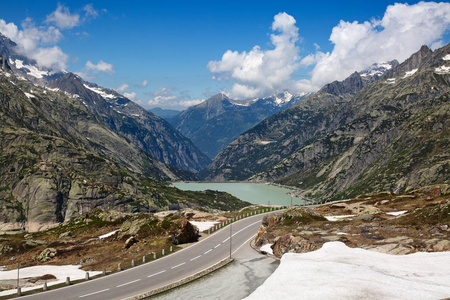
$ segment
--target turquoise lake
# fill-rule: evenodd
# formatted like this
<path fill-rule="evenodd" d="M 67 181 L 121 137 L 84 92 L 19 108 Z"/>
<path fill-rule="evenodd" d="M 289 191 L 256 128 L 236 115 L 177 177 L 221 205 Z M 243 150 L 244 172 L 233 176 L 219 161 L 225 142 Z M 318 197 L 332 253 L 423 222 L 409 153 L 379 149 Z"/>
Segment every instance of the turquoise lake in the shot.
<path fill-rule="evenodd" d="M 296 197 L 291 197 L 292 190 L 285 188 L 278 187 L 266 184 L 254 183 L 208 183 L 186 182 L 179 182 L 172 185 L 182 190 L 200 191 L 209 190 L 214 190 L 227 192 L 240 199 L 254 204 L 269 205 L 279 205 L 288 206 L 292 204 L 303 205 L 304 201 Z"/>

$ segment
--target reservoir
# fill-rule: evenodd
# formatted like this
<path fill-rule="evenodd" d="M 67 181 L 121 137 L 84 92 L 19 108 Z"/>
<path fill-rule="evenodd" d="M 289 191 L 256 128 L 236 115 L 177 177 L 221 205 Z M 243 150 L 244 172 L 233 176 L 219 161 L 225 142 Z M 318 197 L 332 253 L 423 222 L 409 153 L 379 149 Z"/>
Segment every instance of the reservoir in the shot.
<path fill-rule="evenodd" d="M 293 190 L 265 184 L 259 183 L 236 182 L 230 183 L 211 183 L 189 182 L 180 182 L 172 184 L 177 188 L 183 190 L 199 191 L 210 190 L 214 190 L 226 192 L 242 200 L 253 204 L 270 205 L 278 205 L 287 206 L 291 205 L 291 200 L 293 205 L 303 205 L 304 201 L 296 197 L 290 197 Z"/>

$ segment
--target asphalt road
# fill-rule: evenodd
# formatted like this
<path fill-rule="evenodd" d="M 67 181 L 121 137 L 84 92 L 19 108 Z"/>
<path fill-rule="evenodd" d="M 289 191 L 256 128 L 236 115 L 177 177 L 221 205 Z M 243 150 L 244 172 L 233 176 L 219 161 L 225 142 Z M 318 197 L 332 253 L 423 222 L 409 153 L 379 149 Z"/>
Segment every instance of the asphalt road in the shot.
<path fill-rule="evenodd" d="M 228 257 L 230 253 L 230 234 L 231 236 L 231 254 L 235 252 L 255 235 L 264 215 L 260 214 L 243 219 L 232 223 L 230 233 L 230 224 L 208 237 L 193 245 L 154 261 L 100 278 L 69 286 L 28 296 L 19 297 L 23 299 L 42 299 L 49 300 L 72 299 L 83 300 L 106 299 L 122 299 L 145 293 L 178 281 L 206 269 Z"/>

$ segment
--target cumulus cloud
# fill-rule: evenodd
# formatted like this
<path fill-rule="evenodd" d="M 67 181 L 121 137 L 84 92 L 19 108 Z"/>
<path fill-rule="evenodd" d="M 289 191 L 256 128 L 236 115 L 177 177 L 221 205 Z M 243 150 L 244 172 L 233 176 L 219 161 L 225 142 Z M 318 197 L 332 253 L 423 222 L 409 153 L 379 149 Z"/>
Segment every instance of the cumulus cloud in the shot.
<path fill-rule="evenodd" d="M 120 93 L 122 93 L 129 88 L 129 84 L 125 83 L 123 83 L 123 84 L 116 88 L 115 90 Z"/>
<path fill-rule="evenodd" d="M 424 44 L 436 47 L 442 44 L 441 38 L 449 27 L 450 21 L 450 3 L 421 2 L 414 5 L 396 3 L 387 7 L 384 17 L 380 20 L 373 20 L 362 23 L 341 21 L 338 25 L 334 27 L 330 36 L 330 41 L 335 45 L 331 53 L 322 53 L 312 73 L 311 82 L 317 85 L 322 85 L 334 80 L 342 80 L 355 71 L 360 71 L 375 62 L 382 62 L 394 59 L 402 61 L 418 50 Z"/>
<path fill-rule="evenodd" d="M 39 67 L 49 69 L 55 71 L 60 71 L 66 68 L 69 56 L 63 52 L 61 48 L 55 45 L 61 40 L 63 36 L 60 30 L 69 29 L 79 25 L 86 20 L 90 18 L 94 18 L 98 16 L 97 11 L 93 8 L 92 4 L 88 4 L 83 8 L 84 16 L 81 16 L 77 13 L 71 13 L 68 7 L 58 4 L 56 10 L 48 15 L 42 26 L 36 26 L 32 19 L 26 18 L 21 24 L 22 29 L 20 29 L 13 23 L 8 23 L 4 20 L 0 18 L 0 32 L 17 44 L 16 51 L 25 56 L 36 61 Z"/>
<path fill-rule="evenodd" d="M 89 59 L 84 67 L 89 71 L 93 71 L 94 73 L 99 72 L 104 72 L 110 74 L 114 74 L 115 72 L 113 64 L 107 63 L 102 60 L 101 60 L 96 64 L 92 63 Z"/>
<path fill-rule="evenodd" d="M 190 95 L 187 91 L 179 91 L 175 86 L 170 86 L 168 87 L 161 87 L 154 92 L 146 93 L 146 95 L 151 97 L 151 100 L 147 101 L 146 105 L 150 107 L 168 107 L 176 109 L 184 109 L 190 106 L 197 105 L 205 100 L 192 99 Z"/>
<path fill-rule="evenodd" d="M 377 62 L 384 62 L 395 59 L 401 62 L 420 49 L 421 45 L 429 45 L 433 50 L 445 44 L 442 40 L 443 36 L 449 28 L 450 22 L 450 3 L 421 2 L 413 5 L 398 3 L 388 6 L 382 19 L 374 19 L 360 23 L 356 21 L 350 22 L 342 20 L 333 28 L 329 39 L 333 46 L 332 52 L 322 52 L 320 46 L 314 43 L 316 49 L 315 53 L 301 54 L 298 46 L 299 36 L 296 21 L 293 17 L 285 13 L 279 13 L 274 18 L 270 39 L 274 49 L 264 50 L 259 46 L 255 46 L 249 51 L 226 51 L 220 61 L 210 61 L 206 67 L 211 71 L 213 79 L 231 81 L 232 87 L 227 93 L 233 98 L 245 98 L 265 96 L 286 89 L 294 93 L 316 91 L 325 84 L 337 80 L 343 80 L 355 71 L 360 71 Z M 307 67 L 312 68 L 309 79 L 293 80 L 294 72 Z"/>
<path fill-rule="evenodd" d="M 206 67 L 212 72 L 215 79 L 232 78 L 235 82 L 230 92 L 231 97 L 246 98 L 266 95 L 274 91 L 285 89 L 290 82 L 290 76 L 298 67 L 298 58 L 299 49 L 296 42 L 299 40 L 298 29 L 295 25 L 296 21 L 293 17 L 285 13 L 279 13 L 274 18 L 272 29 L 275 33 L 271 34 L 270 39 L 274 49 L 266 50 L 261 50 L 260 46 L 254 46 L 250 52 L 226 51 L 220 61 L 210 61 Z"/>
<path fill-rule="evenodd" d="M 62 29 L 70 29 L 79 25 L 80 23 L 80 15 L 76 13 L 72 14 L 70 12 L 69 8 L 66 7 L 60 4 L 58 4 L 57 8 L 55 11 L 48 15 L 45 22 L 48 23 L 52 23 Z"/>
<path fill-rule="evenodd" d="M 22 31 L 13 23 L 8 23 L 4 20 L 0 18 L 0 32 L 17 44 L 16 51 L 21 54 L 31 59 L 35 59 L 39 66 L 57 71 L 59 71 L 65 68 L 68 60 L 68 55 L 63 52 L 59 47 L 55 45 L 62 37 L 61 32 L 56 28 L 52 26 L 44 28 L 35 26 L 34 22 L 29 17 L 22 22 Z"/>
<path fill-rule="evenodd" d="M 124 93 L 124 96 L 129 99 L 134 101 L 135 99 L 136 101 L 136 93 L 134 92 L 130 92 L 132 93 Z"/>

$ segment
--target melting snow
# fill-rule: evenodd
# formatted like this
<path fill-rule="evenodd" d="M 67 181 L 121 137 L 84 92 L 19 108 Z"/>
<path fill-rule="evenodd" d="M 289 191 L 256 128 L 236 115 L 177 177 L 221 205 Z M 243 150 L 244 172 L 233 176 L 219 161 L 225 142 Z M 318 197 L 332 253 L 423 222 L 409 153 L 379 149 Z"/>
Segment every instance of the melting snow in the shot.
<path fill-rule="evenodd" d="M 395 84 L 396 80 L 395 78 L 388 78 L 386 81 L 386 83 L 391 84 Z"/>
<path fill-rule="evenodd" d="M 283 255 L 280 266 L 261 286 L 246 299 L 268 300 L 297 298 L 306 299 L 438 299 L 449 297 L 450 291 L 450 252 L 430 253 L 417 253 L 406 255 L 390 255 L 357 248 L 350 248 L 340 242 L 327 242 L 319 250 L 307 253 L 287 253 Z"/>
<path fill-rule="evenodd" d="M 49 286 L 65 282 L 66 277 L 70 277 L 71 281 L 85 278 L 86 271 L 79 269 L 82 266 L 78 265 L 66 265 L 62 266 L 48 265 L 41 266 L 36 266 L 19 269 L 19 274 L 20 278 L 34 277 L 41 276 L 48 274 L 54 275 L 58 279 L 55 281 L 47 282 L 48 287 Z M 0 271 L 0 280 L 13 280 L 17 279 L 17 269 L 6 271 Z M 14 294 L 18 291 L 15 289 L 11 290 L 7 290 L 0 292 L 0 296 Z M 22 292 L 38 288 L 42 288 L 43 285 L 40 285 L 32 287 L 22 288 Z M 100 271 L 89 271 L 89 276 L 94 276 L 103 273 Z"/>
<path fill-rule="evenodd" d="M 207 230 L 215 226 L 215 225 L 220 223 L 221 222 L 216 222 L 206 221 L 202 222 L 198 221 L 189 221 L 190 223 L 198 228 L 200 232 Z"/>
<path fill-rule="evenodd" d="M 36 66 L 28 65 L 24 65 L 22 60 L 17 59 L 13 62 L 17 68 L 20 69 L 25 68 L 29 70 L 30 71 L 26 73 L 37 78 L 43 78 L 44 74 L 45 76 L 49 75 L 49 72 L 47 71 L 42 71 L 35 67 Z"/>
<path fill-rule="evenodd" d="M 27 96 L 26 97 L 30 99 L 31 98 L 35 98 L 35 95 L 25 92 L 23 93 Z"/>
<path fill-rule="evenodd" d="M 350 218 L 355 216 L 353 215 L 341 215 L 337 216 L 325 216 L 325 219 L 326 217 L 328 221 L 337 221 L 344 218 Z"/>
<path fill-rule="evenodd" d="M 99 239 L 103 239 L 113 235 L 119 230 L 115 230 L 113 231 L 103 235 L 99 236 Z"/>
<path fill-rule="evenodd" d="M 408 211 L 404 210 L 406 211 L 391 212 L 386 213 L 386 214 L 394 216 L 400 215 L 405 213 Z"/>
<path fill-rule="evenodd" d="M 272 244 L 266 244 L 260 247 L 261 252 L 262 251 L 266 251 L 265 252 L 270 254 L 273 255 L 273 251 L 271 247 Z"/>
<path fill-rule="evenodd" d="M 449 74 L 450 72 L 450 67 L 445 66 L 441 66 L 437 68 L 435 68 L 435 72 L 439 74 Z"/>
<path fill-rule="evenodd" d="M 113 99 L 118 98 L 115 95 L 111 94 L 109 94 L 105 92 L 100 88 L 94 87 L 90 87 L 89 85 L 85 84 L 83 84 L 86 88 L 98 94 L 102 97 L 108 99 Z"/>
<path fill-rule="evenodd" d="M 450 60 L 450 54 L 446 54 L 448 55 L 445 55 L 442 59 L 447 61 Z"/>
<path fill-rule="evenodd" d="M 411 76 L 415 74 L 418 70 L 419 69 L 415 69 L 407 72 L 406 73 L 403 78 L 406 78 Z"/>

